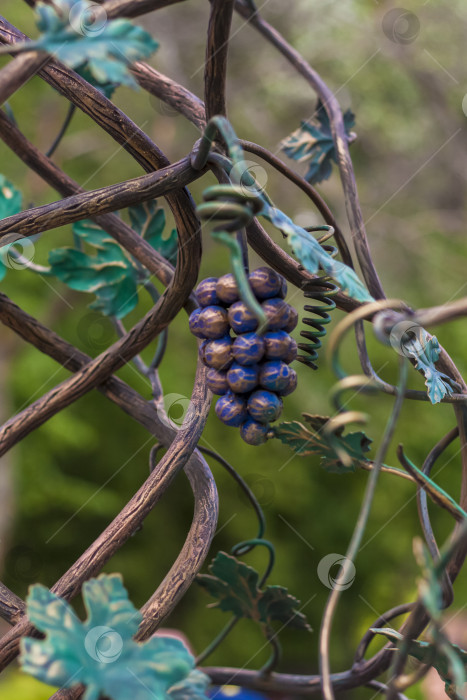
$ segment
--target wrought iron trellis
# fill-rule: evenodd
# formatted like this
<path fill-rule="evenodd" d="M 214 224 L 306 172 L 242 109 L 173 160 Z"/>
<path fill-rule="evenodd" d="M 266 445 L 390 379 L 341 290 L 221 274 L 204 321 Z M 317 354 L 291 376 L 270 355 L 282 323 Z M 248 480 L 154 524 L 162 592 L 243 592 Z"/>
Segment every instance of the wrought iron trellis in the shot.
<path fill-rule="evenodd" d="M 0 221 L 0 240 L 19 229 L 25 237 L 90 217 L 166 286 L 166 291 L 140 321 L 96 358 L 88 357 L 0 293 L 0 321 L 26 341 L 73 372 L 70 377 L 15 416 L 0 429 L 0 455 L 4 454 L 26 435 L 91 390 L 97 389 L 150 432 L 167 450 L 150 475 L 114 520 L 51 589 L 67 601 L 78 594 L 84 581 L 97 574 L 119 548 L 131 537 L 180 471 L 184 470 L 192 487 L 195 505 L 193 521 L 184 545 L 166 578 L 142 608 L 144 619 L 136 638 L 146 640 L 158 627 L 186 591 L 205 560 L 217 523 L 217 493 L 213 476 L 197 444 L 206 423 L 211 398 L 205 382 L 205 368 L 199 363 L 191 398 L 191 420 L 177 430 L 162 418 L 160 407 L 145 399 L 113 374 L 131 360 L 167 327 L 182 307 L 191 312 L 197 304 L 193 292 L 201 261 L 201 235 L 199 219 L 186 187 L 211 168 L 216 173 L 215 163 L 197 163 L 197 147 L 182 160 L 171 164 L 159 147 L 102 93 L 49 55 L 33 50 L 15 57 L 0 72 L 0 105 L 37 74 L 119 143 L 147 173 L 130 181 L 86 192 L 30 142 L 1 109 L 0 114 L 0 138 L 24 163 L 62 196 L 58 202 L 28 210 Z M 409 318 L 422 326 L 446 322 L 467 313 L 467 301 L 415 312 L 399 302 L 387 301 L 369 250 L 341 109 L 329 87 L 296 50 L 263 19 L 251 0 L 211 0 L 206 50 L 204 103 L 185 88 L 139 60 L 130 68 L 140 87 L 178 111 L 203 132 L 213 116 L 226 114 L 225 91 L 228 48 L 233 11 L 238 12 L 301 75 L 322 102 L 330 122 L 355 253 L 369 291 L 377 301 L 363 305 L 304 269 L 272 240 L 253 216 L 246 226 L 247 243 L 268 264 L 309 297 L 323 300 L 350 314 L 340 333 L 356 324 L 358 350 L 365 378 L 370 378 L 381 390 L 403 398 L 426 399 L 425 394 L 390 386 L 377 377 L 367 356 L 362 320 L 378 321 L 379 332 L 386 337 L 396 321 Z M 387 647 L 368 660 L 363 657 L 374 633 L 368 630 L 357 650 L 352 669 L 330 675 L 327 643 L 335 598 L 331 599 L 323 627 L 322 673 L 311 676 L 211 667 L 204 668 L 215 683 L 235 682 L 248 688 L 304 694 L 323 693 L 328 700 L 334 692 L 367 685 L 396 698 L 404 686 L 401 680 L 405 659 L 402 653 L 389 688 L 375 680 L 391 665 L 393 654 Z M 176 222 L 179 245 L 175 268 L 112 212 L 164 195 Z M 462 476 L 461 508 L 467 510 L 467 452 L 466 383 L 443 348 L 436 366 L 456 383 L 459 391 L 444 399 L 452 404 L 458 425 L 429 453 L 422 470 L 428 477 L 435 461 L 454 438 L 461 440 Z M 341 258 L 350 266 L 353 259 L 335 218 L 316 190 L 274 155 L 255 143 L 238 141 L 242 149 L 263 159 L 307 194 L 328 226 L 333 226 Z M 0 615 L 13 627 L 0 641 L 0 671 L 18 655 L 19 639 L 35 632 L 25 616 L 25 603 L 0 583 Z M 108 19 L 137 17 L 183 0 L 102 0 Z M 417 637 L 429 622 L 425 609 L 418 602 L 388 610 L 372 627 L 380 627 L 402 614 L 411 613 L 400 630 L 409 640 Z M 460 530 L 445 557 L 444 606 L 452 602 L 452 586 L 467 553 L 465 527 Z M 426 482 L 418 481 L 421 523 L 434 560 L 439 556 L 426 505 Z M 11 48 L 28 37 L 0 16 L 0 41 Z M 58 690 L 52 697 L 69 700 L 80 697 L 84 689 Z M 375 464 L 369 485 L 374 488 L 378 470 Z M 33 8 L 36 0 L 25 0 Z"/>

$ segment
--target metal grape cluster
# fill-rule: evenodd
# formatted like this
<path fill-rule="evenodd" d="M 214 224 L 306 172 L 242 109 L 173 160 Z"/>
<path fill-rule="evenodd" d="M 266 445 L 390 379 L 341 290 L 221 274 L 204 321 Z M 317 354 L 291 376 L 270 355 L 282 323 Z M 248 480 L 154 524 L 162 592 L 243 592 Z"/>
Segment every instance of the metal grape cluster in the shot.
<path fill-rule="evenodd" d="M 240 428 L 240 434 L 244 441 L 252 445 L 258 445 L 268 440 L 270 424 L 278 419 L 282 411 L 282 397 L 290 394 L 295 390 L 297 383 L 297 374 L 289 365 L 297 356 L 297 343 L 289 334 L 297 325 L 298 315 L 294 308 L 284 301 L 287 291 L 286 279 L 269 268 L 261 267 L 250 273 L 247 279 L 268 320 L 267 332 L 258 333 L 258 319 L 240 298 L 239 290 L 234 276 L 230 273 L 218 278 L 208 278 L 201 282 L 195 292 L 201 308 L 192 312 L 189 320 L 191 333 L 203 340 L 199 349 L 200 358 L 209 369 L 207 373 L 207 384 L 213 393 L 222 397 L 217 400 L 215 411 L 218 417 L 226 425 Z M 231 331 L 237 337 L 232 339 Z"/>

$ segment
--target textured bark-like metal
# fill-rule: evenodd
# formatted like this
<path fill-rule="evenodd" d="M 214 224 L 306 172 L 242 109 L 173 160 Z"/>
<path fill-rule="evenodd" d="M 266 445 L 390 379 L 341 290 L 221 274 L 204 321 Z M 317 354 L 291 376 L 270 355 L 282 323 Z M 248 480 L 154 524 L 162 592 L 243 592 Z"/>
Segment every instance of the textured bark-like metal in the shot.
<path fill-rule="evenodd" d="M 235 0 L 211 0 L 211 7 L 206 47 L 205 68 L 204 74 L 206 117 L 207 121 L 217 115 L 226 115 L 226 84 L 227 60 L 230 31 Z"/>
<path fill-rule="evenodd" d="M 79 193 L 52 203 L 24 211 L 0 221 L 0 240 L 10 234 L 21 232 L 21 236 L 29 236 L 88 218 L 107 213 L 153 199 L 181 188 L 200 177 L 200 173 L 192 168 L 188 157 L 177 163 L 165 167 L 153 173 L 88 192 Z"/>

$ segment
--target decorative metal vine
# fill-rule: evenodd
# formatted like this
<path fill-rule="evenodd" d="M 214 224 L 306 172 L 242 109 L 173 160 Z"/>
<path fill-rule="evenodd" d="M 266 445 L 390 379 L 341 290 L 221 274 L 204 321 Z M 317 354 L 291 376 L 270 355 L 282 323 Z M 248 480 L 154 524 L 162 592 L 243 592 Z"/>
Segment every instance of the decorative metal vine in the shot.
<path fill-rule="evenodd" d="M 52 698 L 96 700 L 103 694 L 116 700 L 205 698 L 208 685 L 234 682 L 243 687 L 290 694 L 321 694 L 331 700 L 337 691 L 368 685 L 394 700 L 432 665 L 444 680 L 448 696 L 460 699 L 467 669 L 467 652 L 450 643 L 443 631 L 440 612 L 452 603 L 452 586 L 467 553 L 467 386 L 447 353 L 425 328 L 467 315 L 467 299 L 418 312 L 399 300 L 386 299 L 369 251 L 348 148 L 355 139 L 353 114 L 343 114 L 330 89 L 297 52 L 262 17 L 252 0 L 210 0 L 204 101 L 142 62 L 159 46 L 146 31 L 127 20 L 182 0 L 48 0 L 25 0 L 36 12 L 39 37 L 31 40 L 0 16 L 0 53 L 13 56 L 0 73 L 0 139 L 63 197 L 55 203 L 22 211 L 21 191 L 0 174 L 0 281 L 15 263 L 43 276 L 54 277 L 74 290 L 95 294 L 91 307 L 112 319 L 119 338 L 95 358 L 89 358 L 0 293 L 0 322 L 72 372 L 69 378 L 17 414 L 0 428 L 0 454 L 95 387 L 142 425 L 158 440 L 150 455 L 150 476 L 106 529 L 50 590 L 36 583 L 25 602 L 0 583 L 0 615 L 13 627 L 0 641 L 0 670 L 9 665 L 19 653 L 23 670 L 60 688 Z M 243 478 L 223 456 L 198 446 L 212 401 L 209 389 L 221 395 L 215 410 L 223 422 L 240 428 L 241 436 L 252 445 L 278 438 L 302 458 L 317 454 L 326 470 L 341 473 L 359 468 L 370 471 L 362 507 L 340 572 L 324 612 L 320 641 L 320 673 L 312 676 L 273 673 L 280 662 L 280 646 L 274 624 L 309 630 L 298 600 L 281 586 L 267 584 L 274 566 L 274 546 L 264 537 L 266 524 L 261 507 Z M 415 547 L 421 573 L 418 601 L 386 611 L 364 635 L 351 670 L 331 674 L 329 644 L 339 593 L 359 550 L 381 471 L 410 481 L 417 489 L 424 543 Z M 315 114 L 282 143 L 286 156 L 309 164 L 305 180 L 260 145 L 241 141 L 225 116 L 227 49 L 234 10 L 283 54 L 319 97 Z M 178 473 L 185 469 L 196 501 L 194 519 L 184 545 L 166 578 L 139 611 L 135 611 L 118 576 L 96 575 L 138 529 Z M 76 108 L 86 113 L 142 166 L 146 175 L 86 193 L 49 159 L 64 138 Z M 120 85 L 138 86 L 166 102 L 201 129 L 201 137 L 183 159 L 171 164 L 153 141 L 110 101 Z M 419 469 L 399 447 L 400 468 L 383 464 L 404 399 L 450 403 L 457 425 L 432 450 Z M 200 340 L 200 357 L 190 405 L 180 428 L 173 423 L 165 410 L 162 369 L 170 322 L 183 307 L 190 313 L 190 328 Z M 66 120 L 46 155 L 29 142 L 14 120 L 6 101 L 36 73 L 70 102 Z M 179 639 L 152 636 L 196 578 L 219 608 L 231 614 L 231 620 L 196 660 Z M 331 394 L 337 413 L 331 417 L 303 413 L 303 420 L 276 424 L 284 397 L 296 387 L 296 372 L 289 366 L 296 358 L 306 366 L 299 381 L 308 382 L 307 367 L 317 369 L 318 353 L 336 307 L 348 313 L 330 336 L 327 351 L 339 381 Z M 257 535 L 215 555 L 208 572 L 200 574 L 216 529 L 218 504 L 215 482 L 205 457 L 218 462 L 242 488 L 259 520 Z M 278 208 L 247 169 L 244 151 L 256 153 L 305 191 L 325 220 L 322 226 L 305 229 Z M 272 651 L 269 661 L 258 671 L 201 666 L 242 617 L 257 621 Z M 366 415 L 349 409 L 341 397 L 350 390 L 394 395 L 394 405 L 374 460 L 368 457 L 371 440 L 362 432 L 344 432 L 351 423 L 365 424 Z M 330 177 L 334 162 L 340 172 L 350 227 L 364 283 L 358 277 L 344 237 L 331 212 L 313 185 Z M 456 437 L 461 442 L 463 497 L 459 503 L 429 476 L 435 461 Z M 201 257 L 201 221 L 215 223 L 211 236 L 230 250 L 231 270 L 220 270 L 196 287 Z M 399 382 L 392 386 L 377 375 L 367 354 L 364 327 L 371 324 L 381 341 L 399 356 Z M 50 251 L 48 267 L 33 263 L 26 251 L 41 233 L 66 224 L 73 224 L 72 245 Z M 438 548 L 427 508 L 427 497 L 451 514 L 457 526 L 448 543 Z M 362 374 L 349 376 L 339 363 L 338 352 L 344 335 L 355 328 Z M 152 399 L 148 401 L 114 374 L 130 361 L 152 384 Z M 286 300 L 286 281 L 302 291 L 306 300 L 299 346 L 289 335 L 299 319 Z M 203 201 L 196 208 L 186 188 L 211 170 L 219 183 L 204 190 Z M 128 332 L 122 319 L 138 307 L 138 293 L 149 294 L 153 307 Z M 270 557 L 262 576 L 240 559 L 255 547 L 263 547 Z M 89 617 L 82 623 L 67 603 L 82 590 Z M 410 364 L 424 376 L 427 392 L 408 388 Z M 363 657 L 374 635 L 383 635 L 389 643 L 369 660 Z M 260 223 L 262 218 L 282 233 L 288 250 L 275 244 Z M 164 196 L 177 227 L 167 235 L 164 210 L 155 201 Z M 252 247 L 268 266 L 249 272 L 248 246 Z M 139 353 L 158 338 L 151 364 L 144 363 Z M 414 675 L 404 672 L 408 656 L 423 664 Z M 399 631 L 386 625 L 401 614 L 408 615 Z M 161 296 L 150 280 L 152 274 L 167 288 Z M 388 686 L 376 680 L 393 665 Z M 430 623 L 430 641 L 417 639 Z M 114 212 L 128 209 L 129 224 Z M 158 461 L 158 447 L 168 448 Z M 102 637 L 111 648 L 98 646 Z"/>

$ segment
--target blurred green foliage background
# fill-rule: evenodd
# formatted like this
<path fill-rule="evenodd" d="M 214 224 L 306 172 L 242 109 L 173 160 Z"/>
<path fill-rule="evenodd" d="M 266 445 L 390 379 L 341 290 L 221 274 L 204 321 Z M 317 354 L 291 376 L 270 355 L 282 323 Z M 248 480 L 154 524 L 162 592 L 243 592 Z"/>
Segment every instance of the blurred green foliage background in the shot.
<path fill-rule="evenodd" d="M 466 144 L 467 65 L 463 51 L 467 29 L 467 8 L 461 0 L 428 3 L 412 0 L 404 5 L 419 21 L 406 44 L 382 28 L 392 3 L 360 0 L 312 2 L 268 0 L 262 12 L 321 74 L 345 108 L 355 111 L 358 138 L 352 149 L 360 197 L 374 258 L 388 296 L 422 307 L 453 300 L 465 294 Z M 27 437 L 3 459 L 0 486 L 2 580 L 23 597 L 32 581 L 52 585 L 106 526 L 147 477 L 151 437 L 97 392 L 92 392 Z M 365 486 L 367 473 L 339 476 L 322 471 L 317 459 L 296 457 L 276 440 L 256 449 L 243 444 L 236 430 L 225 427 L 212 415 L 201 443 L 225 455 L 247 480 L 263 505 L 268 519 L 267 535 L 277 547 L 277 561 L 270 582 L 285 585 L 301 600 L 314 633 L 284 632 L 282 671 L 314 673 L 318 671 L 317 644 L 322 609 L 329 592 L 317 575 L 318 562 L 328 553 L 345 553 Z M 415 597 L 417 569 L 412 554 L 412 537 L 420 535 L 414 488 L 408 483 L 383 474 L 358 560 L 355 583 L 341 595 L 332 644 L 332 669 L 348 669 L 361 634 L 384 610 Z M 230 46 L 228 111 L 238 135 L 278 152 L 278 142 L 314 111 L 315 94 L 278 54 L 236 16 Z M 141 605 L 153 593 L 179 551 L 192 518 L 192 495 L 182 475 L 138 532 L 104 569 L 121 572 L 134 604 Z M 85 352 L 95 356 L 116 338 L 111 324 L 87 308 L 91 298 L 28 272 L 9 270 L 1 291 Z M 142 22 L 162 44 L 149 63 L 202 96 L 204 42 L 210 3 L 191 0 L 148 16 Z M 88 190 L 141 175 L 140 167 L 87 117 L 78 113 L 55 157 L 57 164 Z M 69 375 L 66 371 L 1 327 L 0 356 L 1 414 L 5 420 Z M 188 152 L 199 135 L 193 127 L 154 98 L 125 88 L 117 91 L 113 99 L 174 161 Z M 58 131 L 68 108 L 64 100 L 36 76 L 13 97 L 10 104 L 21 129 L 44 152 Z M 450 406 L 406 403 L 387 463 L 396 464 L 395 447 L 402 441 L 409 456 L 419 466 L 430 449 L 455 423 Z M 255 535 L 257 525 L 244 497 L 216 463 L 212 464 L 220 492 L 219 531 L 212 545 L 212 553 Z M 165 393 L 189 397 L 196 365 L 196 346 L 183 312 L 172 324 L 161 376 Z M 194 585 L 167 623 L 186 632 L 195 650 L 200 652 L 228 619 L 224 613 L 205 609 L 209 599 Z M 299 365 L 299 388 L 285 403 L 285 419 L 299 418 L 301 411 L 326 414 L 333 410 L 327 394 L 335 381 L 322 351 L 318 373 Z M 242 621 L 208 663 L 259 668 L 269 655 L 254 624 Z M 59 197 L 0 142 L 1 171 L 24 192 L 24 207 L 52 202 Z M 267 190 L 280 207 L 304 225 L 319 221 L 310 201 L 259 160 L 267 181 Z M 45 688 L 9 670 L 0 681 L 0 699 L 37 700 L 49 696 Z M 368 434 L 378 443 L 393 402 L 390 397 L 352 398 L 351 407 L 369 412 Z M 460 462 L 455 442 L 435 469 L 436 480 L 455 497 L 459 496 Z M 458 321 L 436 333 L 463 372 L 466 368 L 466 325 Z M 228 255 L 205 232 L 202 277 L 228 271 Z M 34 37 L 33 12 L 17 0 L 2 0 L 2 12 L 9 21 Z M 388 381 L 396 378 L 397 357 L 368 336 L 374 366 Z M 337 173 L 319 188 L 346 232 L 345 210 L 339 178 Z M 68 227 L 46 233 L 35 245 L 35 262 L 46 264 L 48 251 L 71 241 Z M 150 389 L 131 364 L 118 374 L 149 399 Z M 349 336 L 341 353 L 348 371 L 359 371 L 353 341 Z M 441 542 L 453 525 L 444 513 L 433 510 L 433 523 Z M 207 176 L 191 188 L 196 202 L 211 179 Z M 150 306 L 145 298 L 126 323 L 134 323 Z M 266 565 L 263 551 L 245 558 L 260 569 Z M 348 698 L 372 698 L 373 690 L 349 691 Z M 292 289 L 288 301 L 300 309 L 304 298 Z M 422 389 L 423 379 L 412 371 L 410 385 Z M 466 574 L 456 582 L 456 591 L 466 590 Z M 423 697 L 424 690 L 416 689 L 409 696 Z"/>

